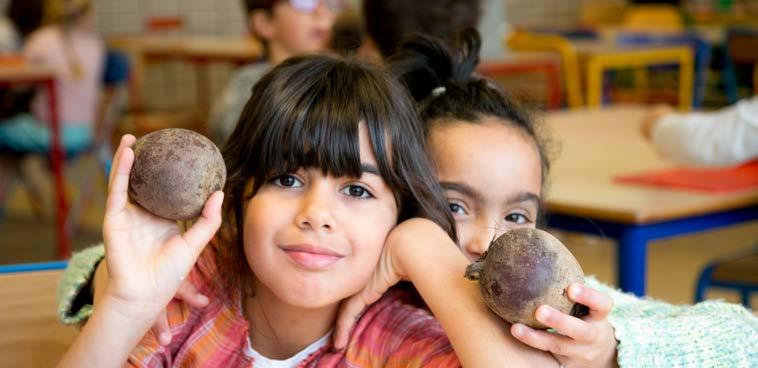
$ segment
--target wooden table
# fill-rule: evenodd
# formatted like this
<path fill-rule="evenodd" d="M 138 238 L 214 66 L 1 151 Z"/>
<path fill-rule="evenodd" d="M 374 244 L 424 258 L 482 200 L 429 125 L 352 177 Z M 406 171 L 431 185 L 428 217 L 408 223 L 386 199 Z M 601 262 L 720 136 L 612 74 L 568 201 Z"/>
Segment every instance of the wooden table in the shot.
<path fill-rule="evenodd" d="M 260 58 L 263 52 L 262 46 L 250 37 L 208 37 L 186 36 L 141 35 L 111 37 L 107 40 L 109 47 L 123 51 L 130 56 L 132 63 L 132 77 L 130 81 L 130 100 L 133 110 L 141 111 L 143 106 L 141 96 L 144 69 L 147 64 L 168 60 L 182 60 L 198 65 L 205 65 L 212 62 L 229 62 L 241 65 L 252 62 Z M 198 95 L 199 103 L 207 108 L 209 82 L 206 68 L 197 68 L 198 78 Z"/>
<path fill-rule="evenodd" d="M 0 65 L 0 86 L 27 84 L 43 85 L 47 90 L 50 113 L 50 128 L 52 132 L 52 141 L 50 153 L 52 170 L 54 178 L 54 192 L 56 207 L 56 228 L 57 254 L 60 259 L 70 257 L 70 243 L 65 227 L 68 211 L 65 195 L 63 164 L 64 158 L 60 135 L 60 125 L 56 89 L 56 75 L 53 69 L 26 64 L 18 65 Z"/>
<path fill-rule="evenodd" d="M 50 367 L 55 365 L 70 346 L 77 333 L 75 328 L 61 324 L 57 317 L 56 291 L 62 270 L 50 271 L 23 272 L 8 274 L 0 274 L 0 337 L 0 366 L 9 367 Z"/>
<path fill-rule="evenodd" d="M 655 149 L 642 138 L 639 132 L 640 122 L 647 109 L 641 105 L 607 107 L 603 109 L 587 109 L 548 113 L 544 118 L 555 139 L 561 143 L 561 153 L 552 166 L 547 195 L 548 226 L 569 230 L 592 233 L 615 238 L 619 245 L 617 256 L 619 285 L 622 289 L 640 295 L 645 295 L 647 243 L 653 240 L 721 227 L 758 219 L 758 188 L 732 194 L 716 195 L 688 191 L 619 184 L 612 182 L 615 176 L 669 168 L 678 166 L 659 157 Z"/>
<path fill-rule="evenodd" d="M 620 46 L 615 44 L 615 40 L 603 40 L 599 41 L 577 41 L 572 43 L 575 47 L 580 58 L 583 62 L 586 79 L 585 85 L 586 91 L 586 103 L 588 107 L 598 107 L 602 105 L 603 74 L 606 70 L 672 64 L 679 65 L 678 93 L 680 110 L 685 111 L 690 110 L 692 103 L 694 67 L 694 56 L 692 50 L 686 46 Z"/>

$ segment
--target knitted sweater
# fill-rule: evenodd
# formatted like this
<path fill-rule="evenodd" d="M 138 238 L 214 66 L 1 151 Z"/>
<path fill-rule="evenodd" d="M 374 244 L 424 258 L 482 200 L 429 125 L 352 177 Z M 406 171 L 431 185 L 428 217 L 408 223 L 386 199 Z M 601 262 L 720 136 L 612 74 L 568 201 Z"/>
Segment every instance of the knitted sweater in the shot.
<path fill-rule="evenodd" d="M 708 301 L 693 305 L 674 305 L 621 292 L 588 276 L 585 281 L 588 286 L 605 293 L 613 299 L 614 305 L 608 320 L 615 330 L 615 335 L 618 342 L 618 362 L 620 367 L 758 367 L 758 319 L 742 306 L 718 301 Z M 97 265 L 104 255 L 104 247 L 100 245 L 76 253 L 71 260 L 58 289 L 59 318 L 63 323 L 74 324 L 84 322 L 92 312 L 91 297 L 88 287 Z"/>

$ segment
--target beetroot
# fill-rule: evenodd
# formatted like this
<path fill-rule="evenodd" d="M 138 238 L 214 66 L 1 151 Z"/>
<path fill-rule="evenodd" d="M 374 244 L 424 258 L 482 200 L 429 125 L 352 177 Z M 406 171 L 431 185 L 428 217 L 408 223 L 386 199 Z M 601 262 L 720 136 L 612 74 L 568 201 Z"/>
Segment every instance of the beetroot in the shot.
<path fill-rule="evenodd" d="M 481 258 L 467 268 L 465 276 L 472 280 L 478 280 L 485 303 L 491 310 L 510 323 L 521 323 L 539 329 L 547 328 L 535 319 L 535 311 L 541 304 L 546 304 L 564 313 L 579 317 L 587 315 L 588 307 L 571 302 L 566 295 L 566 288 L 573 282 L 583 283 L 583 272 L 577 261 L 561 242 L 547 232 L 537 229 L 522 228 L 508 231 L 496 239 Z"/>
<path fill-rule="evenodd" d="M 217 147 L 206 137 L 198 133 L 184 129 L 171 128 L 153 132 L 140 138 L 134 145 L 135 159 L 130 173 L 129 194 L 133 200 L 152 213 L 160 217 L 175 220 L 188 220 L 199 216 L 206 201 L 212 193 L 223 188 L 226 178 L 226 168 L 222 157 Z"/>

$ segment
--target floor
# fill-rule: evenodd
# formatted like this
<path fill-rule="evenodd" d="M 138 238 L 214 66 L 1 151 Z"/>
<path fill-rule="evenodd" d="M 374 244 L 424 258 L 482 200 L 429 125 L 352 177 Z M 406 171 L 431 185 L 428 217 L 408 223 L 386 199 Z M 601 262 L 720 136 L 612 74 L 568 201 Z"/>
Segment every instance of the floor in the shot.
<path fill-rule="evenodd" d="M 758 239 L 758 220 L 744 225 L 655 242 L 650 245 L 648 272 L 648 294 L 652 297 L 674 303 L 692 303 L 694 288 L 698 273 L 712 259 L 750 248 Z M 12 188 L 0 226 L 0 264 L 54 260 L 55 253 L 52 213 L 39 218 L 30 211 L 30 203 L 22 187 L 17 185 Z M 80 226 L 73 239 L 73 249 L 82 249 L 101 240 L 102 212 L 105 196 L 105 178 L 97 173 L 99 169 L 95 161 L 86 158 L 68 166 L 67 174 L 72 182 L 86 174 L 94 177 L 97 183 L 86 197 L 90 203 L 84 210 Z M 611 240 L 577 234 L 561 234 L 561 238 L 578 259 L 586 274 L 595 275 L 598 279 L 611 285 L 615 284 L 615 243 Z M 713 290 L 706 295 L 710 298 L 722 298 L 736 303 L 740 299 L 736 293 Z M 82 196 L 72 184 L 68 189 L 69 196 Z M 752 304 L 758 306 L 758 292 L 753 297 Z M 53 208 L 48 203 L 44 208 Z M 36 167 L 44 167 L 37 162 Z"/>

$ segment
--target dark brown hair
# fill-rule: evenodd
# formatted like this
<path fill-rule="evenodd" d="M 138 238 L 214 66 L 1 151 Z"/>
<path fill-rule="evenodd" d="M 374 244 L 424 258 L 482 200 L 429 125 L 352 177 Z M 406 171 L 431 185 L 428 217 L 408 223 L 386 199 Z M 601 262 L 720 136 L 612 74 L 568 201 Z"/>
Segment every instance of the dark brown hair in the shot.
<path fill-rule="evenodd" d="M 228 173 L 225 189 L 224 224 L 221 233 L 217 262 L 226 278 L 224 286 L 233 296 L 241 284 L 250 281 L 251 273 L 244 254 L 243 237 L 243 216 L 245 204 L 265 182 L 276 176 L 302 168 L 318 168 L 326 175 L 359 177 L 361 173 L 359 131 L 361 124 L 366 127 L 381 176 L 395 195 L 399 210 L 398 222 L 414 217 L 424 217 L 436 222 L 457 242 L 454 222 L 425 152 L 421 125 L 415 113 L 414 105 L 403 86 L 377 67 L 354 60 L 330 56 L 303 56 L 289 59 L 272 70 L 257 83 L 234 131 L 222 150 Z M 248 186 L 252 179 L 252 194 Z"/>
<path fill-rule="evenodd" d="M 473 73 L 478 64 L 481 41 L 478 31 L 471 28 L 462 31 L 458 38 L 458 46 L 452 49 L 440 40 L 425 35 L 417 35 L 404 42 L 397 54 L 390 59 L 391 69 L 406 86 L 419 105 L 419 114 L 424 124 L 426 135 L 434 125 L 461 121 L 478 124 L 488 117 L 494 117 L 506 124 L 514 127 L 523 133 L 526 138 L 532 140 L 539 154 L 541 165 L 543 188 L 548 177 L 550 164 L 546 149 L 547 139 L 538 132 L 537 125 L 528 111 L 497 87 L 494 83 Z"/>
<path fill-rule="evenodd" d="M 375 42 L 383 56 L 388 57 L 396 51 L 404 39 L 418 33 L 436 37 L 450 46 L 454 46 L 457 34 L 463 29 L 478 26 L 481 14 L 481 0 L 364 0 L 363 7 L 365 24 L 367 32 L 371 38 Z"/>

